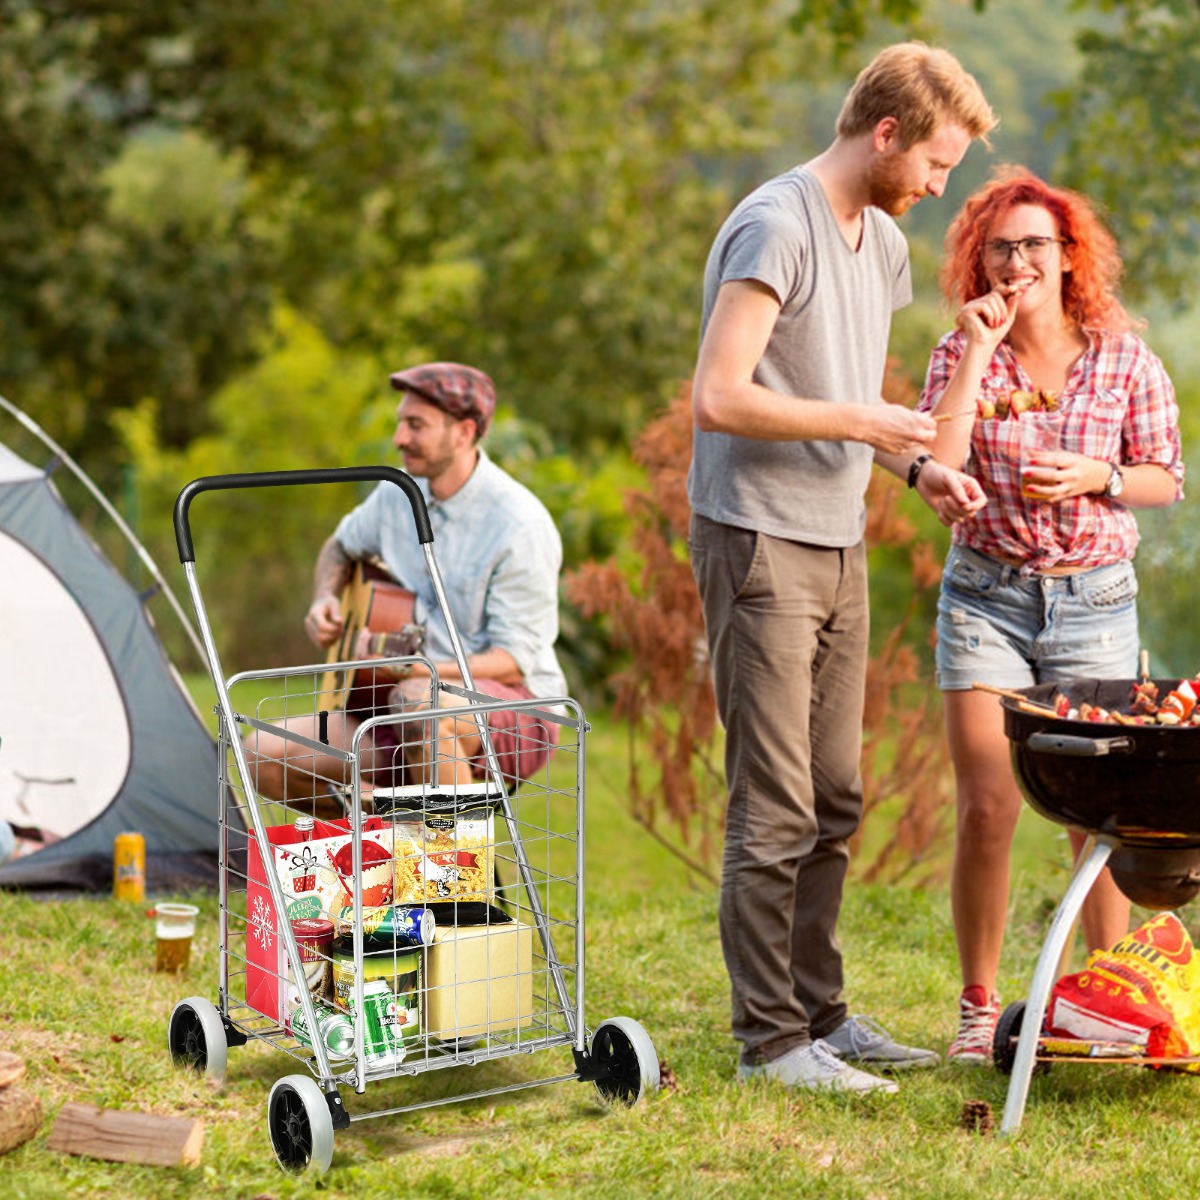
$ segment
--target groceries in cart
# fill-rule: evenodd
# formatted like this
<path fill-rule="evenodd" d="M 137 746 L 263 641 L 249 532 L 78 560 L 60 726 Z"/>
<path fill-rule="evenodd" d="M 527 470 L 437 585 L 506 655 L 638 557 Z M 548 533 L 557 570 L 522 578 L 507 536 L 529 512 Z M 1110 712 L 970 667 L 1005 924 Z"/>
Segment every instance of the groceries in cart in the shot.
<path fill-rule="evenodd" d="M 384 980 L 375 980 L 364 988 L 364 1010 L 366 1014 L 364 1042 L 365 1057 L 371 1066 L 400 1064 L 404 1060 L 405 1052 L 403 1027 L 407 1014 Z M 314 1000 L 313 1007 L 316 1014 L 319 1037 L 332 1059 L 348 1060 L 354 1056 L 356 1025 L 352 1008 L 348 1011 Z M 312 1047 L 313 1043 L 302 1005 L 293 1012 L 291 1019 L 291 1032 L 301 1044 Z"/>
<path fill-rule="evenodd" d="M 435 906 L 446 911 L 425 954 L 424 1026 L 431 1037 L 452 1040 L 529 1026 L 534 1018 L 534 929 L 494 906 L 464 903 Z"/>
<path fill-rule="evenodd" d="M 450 900 L 485 902 L 492 900 L 495 868 L 495 813 L 502 790 L 493 785 L 472 783 L 446 786 L 420 785 L 376 790 L 372 798 L 376 816 L 393 822 L 393 845 L 395 861 L 395 899 L 399 904 Z"/>
<path fill-rule="evenodd" d="M 1157 1059 L 1187 1059 L 1200 1055 L 1200 963 L 1187 929 L 1175 914 L 1163 911 L 1109 948 L 1090 953 L 1085 970 L 1059 979 L 1053 988 L 1045 1020 L 1045 1030 L 1049 1037 L 1123 1046 L 1129 1055 Z M 1200 1062 L 1177 1068 L 1198 1072 Z"/>
<path fill-rule="evenodd" d="M 361 924 L 364 982 L 386 981 L 396 1002 L 396 1024 L 402 1040 L 421 1035 L 452 1040 L 526 1026 L 533 1020 L 534 929 L 495 906 L 496 788 L 473 784 L 447 788 L 414 786 L 382 791 L 376 796 L 376 814 L 363 820 L 361 844 L 363 902 Z M 288 901 L 286 915 L 293 927 L 312 995 L 348 1017 L 354 984 L 353 932 L 355 927 L 353 843 L 349 820 L 324 821 L 300 818 L 294 823 L 265 829 L 274 871 Z M 247 908 L 254 926 L 247 962 L 247 999 L 254 1008 L 291 1029 L 300 1000 L 295 971 L 288 970 L 283 938 L 277 937 L 266 867 L 252 838 Z M 391 903 L 367 902 L 394 896 Z"/>

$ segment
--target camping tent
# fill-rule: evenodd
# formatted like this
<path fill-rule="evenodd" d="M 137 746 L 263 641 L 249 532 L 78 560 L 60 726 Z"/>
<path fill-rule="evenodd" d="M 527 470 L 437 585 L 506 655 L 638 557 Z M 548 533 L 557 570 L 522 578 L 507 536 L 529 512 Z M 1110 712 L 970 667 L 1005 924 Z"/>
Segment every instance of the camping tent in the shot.
<path fill-rule="evenodd" d="M 213 884 L 217 866 L 217 748 L 164 652 L 141 598 L 82 530 L 45 471 L 0 444 L 0 819 L 19 827 L 37 828 L 52 835 L 42 848 L 0 865 L 0 887 L 52 890 L 111 888 L 114 838 L 124 831 L 138 831 L 146 837 L 147 889 L 160 892 Z"/>

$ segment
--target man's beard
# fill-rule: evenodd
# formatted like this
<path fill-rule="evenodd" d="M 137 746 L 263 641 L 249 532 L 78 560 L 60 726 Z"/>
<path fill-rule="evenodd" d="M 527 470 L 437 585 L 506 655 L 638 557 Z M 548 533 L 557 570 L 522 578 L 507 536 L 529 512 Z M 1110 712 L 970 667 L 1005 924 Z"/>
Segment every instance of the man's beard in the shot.
<path fill-rule="evenodd" d="M 443 445 L 432 449 L 425 455 L 416 454 L 412 456 L 402 453 L 406 471 L 416 477 L 435 478 L 443 473 L 453 465 L 454 455 L 447 446 Z"/>
<path fill-rule="evenodd" d="M 868 180 L 870 203 L 893 217 L 902 215 L 914 206 L 920 196 L 905 179 L 905 166 L 894 159 L 886 158 L 878 161 L 871 170 Z"/>

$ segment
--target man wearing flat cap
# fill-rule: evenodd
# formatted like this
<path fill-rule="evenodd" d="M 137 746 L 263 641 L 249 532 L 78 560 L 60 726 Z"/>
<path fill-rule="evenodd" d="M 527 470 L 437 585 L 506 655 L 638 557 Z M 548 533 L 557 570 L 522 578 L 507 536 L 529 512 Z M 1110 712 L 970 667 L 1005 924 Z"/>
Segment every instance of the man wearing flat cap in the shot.
<path fill-rule="evenodd" d="M 391 375 L 391 385 L 401 394 L 394 443 L 425 496 L 434 537 L 433 549 L 476 690 L 506 700 L 565 696 L 567 687 L 553 648 L 558 632 L 558 588 L 562 559 L 561 539 L 549 513 L 535 496 L 492 461 L 480 443 L 489 428 L 497 399 L 489 376 L 469 366 L 442 362 L 411 367 Z M 343 633 L 342 593 L 359 561 L 375 562 L 415 597 L 412 621 L 423 630 L 423 654 L 435 664 L 441 682 L 463 682 L 405 494 L 391 482 L 383 482 L 340 523 L 320 551 L 314 573 L 314 596 L 304 622 L 308 637 L 322 649 L 334 644 Z M 270 798 L 294 800 L 313 793 L 312 775 L 344 780 L 345 765 L 271 735 L 258 732 L 251 750 L 259 791 Z M 506 782 L 528 777 L 544 763 L 557 739 L 557 724 L 538 721 L 525 709 L 489 713 L 488 732 Z M 416 751 L 417 766 L 440 783 L 464 783 L 483 774 L 481 738 L 474 718 L 439 722 L 436 767 L 428 768 L 425 744 Z M 364 778 L 393 783 L 382 774 L 398 762 L 395 731 L 419 729 L 423 721 L 376 727 L 375 742 L 363 752 Z M 429 672 L 419 664 L 393 672 L 396 682 L 388 701 L 395 710 L 409 710 L 429 704 Z M 329 716 L 329 743 L 350 748 L 353 731 L 370 712 L 353 711 Z M 363 634 L 354 657 L 403 653 L 388 635 Z M 408 782 L 414 782 L 414 747 L 407 746 Z M 447 708 L 460 701 L 443 692 L 437 707 Z M 309 718 L 287 721 L 292 728 Z"/>

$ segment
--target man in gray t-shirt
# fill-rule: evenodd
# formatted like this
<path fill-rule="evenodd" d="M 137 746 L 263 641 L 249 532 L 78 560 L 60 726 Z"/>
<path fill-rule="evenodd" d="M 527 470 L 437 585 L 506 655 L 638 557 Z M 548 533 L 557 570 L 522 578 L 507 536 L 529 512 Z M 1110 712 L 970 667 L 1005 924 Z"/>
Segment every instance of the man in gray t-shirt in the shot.
<path fill-rule="evenodd" d="M 735 208 L 715 239 L 705 275 L 701 344 L 693 388 L 695 439 L 689 482 L 692 566 L 702 596 L 719 709 L 726 732 L 728 803 L 720 911 L 722 945 L 731 981 L 733 1034 L 741 1045 L 738 1078 L 761 1076 L 790 1087 L 893 1092 L 896 1084 L 849 1064 L 896 1070 L 935 1065 L 935 1053 L 899 1044 L 868 1019 L 851 1015 L 842 997 L 843 970 L 836 932 L 850 840 L 862 815 L 859 761 L 868 633 L 864 496 L 873 462 L 907 479 L 947 524 L 978 510 L 984 499 L 976 482 L 920 453 L 936 435 L 931 418 L 881 399 L 891 314 L 912 299 L 906 242 L 893 220 L 927 194 L 942 195 L 949 172 L 996 122 L 977 84 L 948 53 L 914 42 L 887 48 L 860 74 L 839 115 L 835 141 L 816 158 L 762 185 Z"/>

